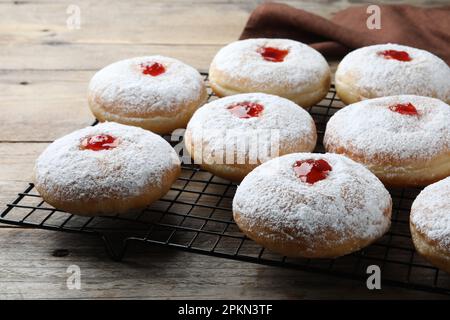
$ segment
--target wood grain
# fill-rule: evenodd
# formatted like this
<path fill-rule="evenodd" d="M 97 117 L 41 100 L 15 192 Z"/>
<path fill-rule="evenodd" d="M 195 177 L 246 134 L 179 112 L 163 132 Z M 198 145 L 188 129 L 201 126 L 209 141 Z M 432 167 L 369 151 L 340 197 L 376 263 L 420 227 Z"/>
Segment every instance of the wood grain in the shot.
<path fill-rule="evenodd" d="M 51 140 L 79 128 L 89 125 L 93 119 L 86 105 L 86 90 L 88 81 L 95 71 L 111 62 L 128 57 L 151 54 L 169 55 L 182 60 L 200 69 L 206 70 L 213 56 L 220 47 L 238 37 L 252 9 L 262 1 L 226 0 L 201 0 L 193 2 L 189 0 L 136 0 L 130 1 L 76 0 L 81 10 L 81 30 L 71 30 L 66 27 L 66 8 L 74 1 L 20 1 L 0 0 L 0 155 L 0 210 L 28 185 L 35 159 Z M 158 248 L 134 247 L 124 263 L 113 263 L 106 255 L 102 243 L 96 238 L 0 225 L 0 297 L 9 299 L 28 298 L 264 298 L 442 298 L 442 296 L 384 286 L 381 292 L 368 291 L 362 282 L 222 259 Z M 326 17 L 347 6 L 374 2 L 357 0 L 283 1 Z M 82 290 L 68 290 L 65 284 L 67 278 L 66 269 L 73 263 L 82 268 Z M 428 6 L 444 4 L 448 0 L 394 1 Z M 70 254 L 64 258 L 51 255 L 57 249 L 68 249 Z"/>
<path fill-rule="evenodd" d="M 0 133 L 0 141 L 51 141 L 74 130 L 90 125 L 95 120 L 87 106 L 86 97 L 87 83 L 93 72 L 60 72 L 50 71 L 40 72 L 22 71 L 4 72 L 0 79 L 0 92 L 2 92 L 2 99 L 0 117 L 1 128 Z"/>
<path fill-rule="evenodd" d="M 160 44 L 224 44 L 237 38 L 253 8 L 264 1 L 219 1 L 196 1 L 194 5 L 189 1 L 147 1 L 143 0 L 133 1 L 80 0 L 75 2 L 81 11 L 81 28 L 77 30 L 71 30 L 66 27 L 66 9 L 74 1 L 28 1 L 16 2 L 12 1 L 0 2 L 0 10 L 2 14 L 0 22 L 0 42 L 13 43 L 45 43 L 54 42 L 77 43 L 116 43 L 127 44 L 131 43 Z M 329 18 L 333 13 L 351 5 L 370 4 L 374 1 L 321 0 L 321 1 L 307 0 L 303 1 L 280 1 Z M 396 3 L 423 4 L 429 1 L 413 0 L 411 1 L 389 1 L 389 3 Z M 436 5 L 448 3 L 444 0 L 435 0 L 431 4 Z"/>
<path fill-rule="evenodd" d="M 137 56 L 158 54 L 167 55 L 181 60 L 199 69 L 207 70 L 212 59 L 216 52 L 220 49 L 221 45 L 166 45 L 144 44 L 126 44 L 128 45 L 110 43 L 100 44 L 54 43 L 50 44 L 23 44 L 15 46 L 4 46 L 0 52 L 0 70 L 6 71 L 23 70 L 40 70 L 44 71 L 48 70 L 52 71 L 59 70 L 67 71 L 68 77 L 72 71 L 96 71 L 109 64 L 118 60 Z"/>
<path fill-rule="evenodd" d="M 30 181 L 35 159 L 44 149 L 49 144 L 43 143 L 0 143 L 0 154 L 2 155 L 0 158 L 0 211 L 3 211 L 7 203 L 16 198 L 18 192 L 23 191 Z"/>

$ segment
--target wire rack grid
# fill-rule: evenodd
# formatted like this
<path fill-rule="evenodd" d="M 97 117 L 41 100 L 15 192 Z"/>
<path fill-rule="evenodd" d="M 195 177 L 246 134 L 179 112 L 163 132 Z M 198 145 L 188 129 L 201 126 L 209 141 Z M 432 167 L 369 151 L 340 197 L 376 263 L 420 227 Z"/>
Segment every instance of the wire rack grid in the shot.
<path fill-rule="evenodd" d="M 99 217 L 85 217 L 73 215 L 56 209 L 45 203 L 31 183 L 13 201 L 8 204 L 0 216 L 0 223 L 51 230 L 97 235 L 103 239 L 107 251 L 113 260 L 120 260 L 124 258 L 130 243 L 136 242 L 174 248 L 186 251 L 274 266 L 293 268 L 319 273 L 330 274 L 346 278 L 367 281 L 367 266 L 378 265 L 382 273 L 382 283 L 408 288 L 450 295 L 450 276 L 438 270 L 417 254 L 412 243 L 409 228 L 409 213 L 412 202 L 421 189 L 389 189 L 393 199 L 392 225 L 389 232 L 377 242 L 358 252 L 335 259 L 291 259 L 268 251 L 243 235 L 232 219 L 231 204 L 237 185 L 233 183 L 215 176 L 194 165 L 182 164 L 182 174 L 163 198 L 141 211 L 119 216 Z M 319 142 L 315 151 L 320 152 L 325 151 L 321 143 L 327 120 L 344 105 L 336 96 L 336 92 L 333 85 L 325 99 L 308 110 L 316 122 Z M 209 100 L 216 99 L 208 85 Z M 179 145 L 181 141 L 170 141 L 170 137 L 165 137 L 174 145 Z M 205 82 L 208 75 L 204 72 Z"/>

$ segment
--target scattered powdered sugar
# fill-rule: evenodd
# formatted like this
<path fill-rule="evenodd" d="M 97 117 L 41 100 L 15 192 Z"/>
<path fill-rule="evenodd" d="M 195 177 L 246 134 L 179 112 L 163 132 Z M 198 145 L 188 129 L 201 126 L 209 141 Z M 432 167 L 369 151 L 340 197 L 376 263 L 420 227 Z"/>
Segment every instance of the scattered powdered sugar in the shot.
<path fill-rule="evenodd" d="M 255 225 L 263 223 L 271 228 L 280 232 L 289 232 L 288 236 L 310 239 L 313 247 L 315 241 L 329 243 L 330 246 L 344 242 L 350 238 L 362 239 L 374 239 L 386 232 L 390 225 L 390 216 L 385 215 L 385 210 L 391 206 L 391 197 L 380 181 L 365 167 L 343 156 L 334 154 L 293 153 L 271 160 L 259 166 L 246 176 L 238 188 L 233 201 L 233 210 L 239 212 L 246 221 Z M 326 178 L 313 184 L 304 183 L 296 176 L 293 166 L 297 160 L 324 159 L 331 165 L 332 169 Z M 340 236 L 332 239 L 325 237 L 332 231 Z"/>
<path fill-rule="evenodd" d="M 157 56 L 138 57 L 119 61 L 109 65 L 97 72 L 90 81 L 89 88 L 90 94 L 102 101 L 102 106 L 110 112 L 125 115 L 138 113 L 143 117 L 154 112 L 171 112 L 175 115 L 181 106 L 191 103 L 199 99 L 203 93 L 204 85 L 203 79 L 197 70 L 175 59 L 157 55 Z M 162 64 L 166 68 L 165 72 L 157 76 L 143 74 L 141 64 L 150 65 L 155 62 Z"/>
<path fill-rule="evenodd" d="M 413 203 L 411 210 L 411 221 L 418 231 L 424 234 L 433 241 L 437 241 L 440 247 L 445 250 L 450 250 L 450 177 L 449 177 L 426 187 L 422 192 L 421 192 Z"/>
<path fill-rule="evenodd" d="M 276 147 L 285 148 L 302 142 L 303 145 L 312 147 L 310 151 L 314 148 L 316 141 L 316 131 L 313 119 L 307 111 L 287 99 L 272 95 L 261 93 L 249 93 L 230 96 L 213 101 L 203 106 L 196 111 L 187 126 L 187 132 L 191 134 L 194 144 L 203 144 L 205 153 L 212 154 L 224 154 L 229 146 L 239 146 L 235 141 L 244 141 L 249 142 L 236 150 L 241 154 L 249 152 L 249 148 L 260 151 L 263 155 L 269 149 L 274 147 L 272 143 L 280 143 Z M 227 108 L 241 102 L 248 102 L 262 105 L 264 109 L 259 116 L 245 119 L 239 118 Z"/>
<path fill-rule="evenodd" d="M 264 90 L 268 90 L 275 86 L 280 86 L 299 91 L 321 81 L 330 71 L 328 64 L 324 58 L 319 52 L 305 44 L 296 41 L 284 39 L 273 39 L 259 38 L 257 39 L 250 39 L 233 42 L 224 47 L 217 53 L 212 62 L 210 70 L 216 69 L 221 72 L 225 73 L 231 78 L 230 81 L 243 82 L 248 86 L 256 86 Z M 289 52 L 282 62 L 276 62 L 266 61 L 258 51 L 264 47 L 273 47 L 282 50 L 288 50 Z"/>
<path fill-rule="evenodd" d="M 171 170 L 180 164 L 177 154 L 169 144 L 161 137 L 143 129 L 110 122 L 106 122 L 93 126 L 78 130 L 55 141 L 40 155 L 35 164 L 35 182 L 48 193 L 59 197 L 64 200 L 99 199 L 111 197 L 111 194 L 118 195 L 124 198 L 135 196 L 142 192 L 142 188 L 152 185 L 161 185 L 162 176 L 167 170 Z M 81 142 L 89 136 L 107 134 L 118 139 L 118 146 L 108 150 L 94 151 L 86 149 L 80 149 Z"/>
<path fill-rule="evenodd" d="M 364 155 L 372 160 L 381 159 L 394 159 L 398 161 L 413 159 L 427 160 L 434 156 L 449 152 L 450 146 L 450 106 L 438 99 L 409 95 L 402 95 L 366 100 L 350 105 L 340 110 L 331 117 L 327 124 L 324 140 L 324 145 L 337 147 L 342 146 L 352 148 L 352 152 Z M 407 115 L 392 111 L 389 107 L 398 104 L 406 104 L 411 102 L 416 108 L 419 115 Z"/>
<path fill-rule="evenodd" d="M 394 44 L 383 44 L 364 47 L 351 52 L 341 61 L 336 72 L 336 82 L 345 77 L 349 77 L 355 81 L 361 94 L 367 98 L 371 98 L 403 94 L 410 94 L 435 97 L 447 102 L 450 102 L 450 68 L 443 60 L 429 52 L 422 50 L 406 46 Z M 393 59 L 387 59 L 378 53 L 387 50 L 406 51 L 412 59 L 411 61 L 400 61 Z"/>

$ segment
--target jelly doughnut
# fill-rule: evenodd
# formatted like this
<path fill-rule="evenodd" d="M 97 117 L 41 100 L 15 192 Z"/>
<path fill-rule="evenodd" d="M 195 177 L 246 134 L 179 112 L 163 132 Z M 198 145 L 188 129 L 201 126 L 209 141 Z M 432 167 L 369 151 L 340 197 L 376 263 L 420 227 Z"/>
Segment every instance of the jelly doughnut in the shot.
<path fill-rule="evenodd" d="M 123 60 L 110 64 L 96 73 L 90 81 L 88 93 L 88 98 L 90 109 L 99 121 L 111 121 L 141 127 L 162 134 L 167 134 L 178 128 L 184 128 L 192 115 L 197 108 L 206 102 L 207 98 L 206 88 L 202 77 L 198 71 L 176 59 L 160 56 L 147 56 Z"/>
<path fill-rule="evenodd" d="M 340 63 L 336 71 L 335 82 L 337 94 L 344 103 L 349 104 L 368 99 L 394 95 L 410 94 L 437 98 L 450 104 L 450 68 L 443 60 L 427 51 L 396 44 L 384 44 L 382 45 L 374 45 L 358 49 L 347 54 Z"/>
<path fill-rule="evenodd" d="M 450 176 L 425 188 L 414 201 L 411 209 L 410 228 L 414 244 L 417 251 L 434 265 L 450 274 Z"/>
<path fill-rule="evenodd" d="M 444 178 L 450 175 L 450 106 L 443 102 L 433 98 L 408 95 L 402 95 L 366 100 L 350 105 L 336 112 L 328 121 L 324 138 L 324 144 L 327 151 L 346 155 L 350 158 L 367 166 L 385 184 L 393 186 L 424 186 Z"/>
<path fill-rule="evenodd" d="M 34 175 L 35 187 L 46 202 L 58 209 L 81 215 L 92 216 L 101 214 L 108 215 L 124 213 L 131 209 L 142 208 L 163 196 L 177 178 L 180 172 L 180 161 L 174 149 L 161 137 L 143 129 L 111 122 L 107 122 L 79 130 L 58 139 L 48 146 L 38 158 L 35 165 Z"/>
<path fill-rule="evenodd" d="M 271 39 L 259 38 L 238 41 L 231 43 L 220 50 L 213 59 L 209 71 L 209 81 L 214 92 L 221 97 L 243 93 L 262 92 L 287 98 L 305 108 L 314 105 L 325 97 L 330 87 L 330 70 L 328 64 L 321 54 L 312 48 L 300 42 L 284 39 Z"/>
<path fill-rule="evenodd" d="M 379 238 L 389 229 L 392 206 L 391 197 L 381 182 L 365 167 L 343 156 L 334 154 L 293 153 L 265 162 L 247 175 L 237 189 L 233 202 L 233 211 L 234 219 L 241 231 L 256 242 L 270 250 L 289 257 L 330 258 L 341 256 L 358 250 L 370 244 Z"/>
<path fill-rule="evenodd" d="M 196 111 L 188 124 L 184 139 L 186 148 L 193 159 L 202 167 L 218 176 L 234 181 L 239 181 L 259 164 L 281 154 L 313 150 L 315 146 L 317 137 L 315 125 L 311 116 L 303 109 L 291 101 L 277 96 L 260 93 L 252 93 L 231 96 L 212 101 Z"/>

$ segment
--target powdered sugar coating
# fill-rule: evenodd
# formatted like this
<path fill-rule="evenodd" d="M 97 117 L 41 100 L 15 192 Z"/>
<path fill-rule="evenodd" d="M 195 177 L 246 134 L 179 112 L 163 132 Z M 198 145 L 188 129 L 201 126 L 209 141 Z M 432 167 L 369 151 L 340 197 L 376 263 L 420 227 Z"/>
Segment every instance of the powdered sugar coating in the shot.
<path fill-rule="evenodd" d="M 403 162 L 421 160 L 428 160 L 439 155 L 450 152 L 450 106 L 437 99 L 411 95 L 402 95 L 366 100 L 350 105 L 336 112 L 328 121 L 324 138 L 325 147 L 331 146 L 336 147 L 343 146 L 351 149 L 352 153 L 363 156 L 374 161 L 384 161 Z M 412 103 L 418 111 L 418 116 L 401 114 L 388 109 L 391 105 Z"/>
<path fill-rule="evenodd" d="M 225 154 L 227 146 L 234 145 L 235 141 L 255 141 L 258 145 L 257 150 L 270 153 L 271 143 L 279 142 L 280 148 L 301 144 L 313 149 L 316 142 L 316 131 L 314 122 L 309 113 L 294 103 L 287 99 L 272 95 L 261 93 L 249 93 L 225 97 L 208 103 L 197 110 L 188 124 L 187 129 L 194 143 L 202 143 L 205 151 L 211 154 Z M 260 116 L 246 119 L 239 118 L 227 108 L 241 102 L 248 102 L 260 104 L 264 108 Z M 242 154 L 250 152 L 247 144 L 244 148 L 236 150 Z M 270 140 L 276 133 L 279 140 Z"/>
<path fill-rule="evenodd" d="M 71 201 L 95 199 L 107 199 L 114 195 L 126 198 L 140 195 L 144 187 L 161 185 L 163 174 L 179 166 L 180 162 L 176 153 L 170 145 L 163 138 L 144 129 L 119 124 L 111 122 L 107 122 L 79 130 L 58 139 L 48 146 L 38 158 L 35 165 L 35 180 L 46 193 L 59 197 L 65 201 Z M 85 138 L 102 134 L 108 134 L 118 139 L 118 146 L 108 150 L 94 151 L 80 148 L 82 142 Z"/>
<path fill-rule="evenodd" d="M 390 225 L 390 215 L 386 212 L 391 205 L 391 197 L 380 181 L 368 170 L 361 165 L 341 155 L 331 154 L 293 153 L 271 160 L 261 165 L 248 174 L 239 186 L 233 201 L 233 211 L 238 212 L 251 225 L 257 226 L 263 224 L 279 233 L 285 233 L 287 237 L 306 239 L 313 250 L 315 242 L 327 243 L 330 247 L 346 242 L 349 238 L 364 239 L 376 239 L 387 231 Z M 324 159 L 331 165 L 332 169 L 326 178 L 313 184 L 304 183 L 296 176 L 293 166 L 296 161 L 310 159 L 316 160 Z M 326 238 L 331 232 L 341 236 Z M 260 235 L 266 237 L 271 235 Z"/>
<path fill-rule="evenodd" d="M 200 99 L 203 94 L 204 82 L 198 71 L 178 60 L 162 56 L 161 55 L 138 57 L 119 61 L 109 65 L 97 72 L 90 81 L 89 88 L 89 93 L 95 99 L 101 101 L 102 107 L 111 113 L 133 117 L 146 117 L 163 112 L 168 116 L 177 114 L 181 108 Z M 165 72 L 157 76 L 143 74 L 141 64 L 150 65 L 156 62 L 162 64 L 165 68 Z"/>
<path fill-rule="evenodd" d="M 358 91 L 364 98 L 372 98 L 403 94 L 409 94 L 434 97 L 447 102 L 450 102 L 450 68 L 443 60 L 427 51 L 407 46 L 387 43 L 389 44 L 367 46 L 353 51 L 346 55 L 340 63 L 336 72 L 336 82 L 343 81 L 348 78 L 355 82 Z M 387 59 L 378 53 L 387 50 L 406 51 L 412 59 L 411 61 L 400 61 L 393 59 Z"/>
<path fill-rule="evenodd" d="M 228 75 L 230 83 L 237 82 L 244 83 L 246 87 L 257 87 L 261 90 L 267 91 L 271 90 L 275 85 L 299 92 L 304 90 L 308 91 L 310 87 L 322 82 L 324 78 L 330 73 L 329 67 L 323 56 L 318 52 L 312 48 L 302 43 L 296 41 L 284 39 L 273 39 L 259 38 L 257 39 L 250 39 L 233 42 L 224 47 L 217 53 L 212 62 L 210 70 L 217 70 Z M 273 47 L 282 50 L 289 50 L 283 62 L 276 62 L 266 61 L 258 51 L 264 47 Z"/>
<path fill-rule="evenodd" d="M 450 176 L 425 188 L 418 196 L 413 203 L 411 210 L 411 223 L 415 226 L 418 231 L 422 233 L 432 241 L 436 241 L 438 246 L 445 250 L 450 250 Z"/>

